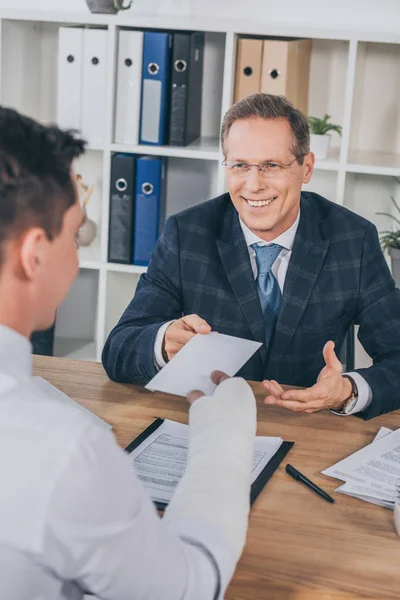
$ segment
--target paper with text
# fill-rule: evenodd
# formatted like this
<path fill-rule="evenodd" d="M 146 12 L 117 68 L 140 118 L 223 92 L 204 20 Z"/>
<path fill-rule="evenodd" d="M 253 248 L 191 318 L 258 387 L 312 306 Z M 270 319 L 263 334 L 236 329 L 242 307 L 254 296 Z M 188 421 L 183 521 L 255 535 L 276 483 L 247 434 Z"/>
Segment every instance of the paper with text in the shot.
<path fill-rule="evenodd" d="M 348 485 L 340 487 L 339 491 L 347 493 L 354 490 L 354 495 L 362 495 L 377 499 L 381 498 L 385 502 L 392 498 L 396 495 L 396 487 L 400 480 L 400 429 L 392 432 L 377 432 L 382 435 L 370 444 L 355 453 L 323 471 L 322 474 L 342 480 Z M 369 488 L 371 492 L 367 493 Z"/>
<path fill-rule="evenodd" d="M 156 390 L 181 396 L 185 396 L 194 389 L 203 391 L 207 395 L 212 394 L 216 386 L 211 380 L 211 373 L 215 370 L 219 370 L 233 377 L 249 359 L 260 347 L 261 343 L 222 334 L 211 332 L 207 334 L 197 334 L 177 353 L 145 387 L 150 390 Z"/>
<path fill-rule="evenodd" d="M 169 420 L 165 420 L 160 427 L 147 438 L 134 450 L 130 454 L 136 473 L 152 499 L 162 503 L 169 503 L 177 485 L 185 470 L 187 459 L 189 426 Z M 257 436 L 254 442 L 254 455 L 252 477 L 252 483 L 255 481 L 269 461 L 275 454 L 283 442 L 282 438 L 276 437 L 267 437 Z"/>
<path fill-rule="evenodd" d="M 393 508 L 396 498 L 396 494 L 386 494 L 380 490 L 376 490 L 374 484 L 362 484 L 355 482 L 348 481 L 334 491 L 341 493 L 357 498 L 364 501 L 388 508 Z M 373 440 L 375 442 L 393 432 L 393 430 L 385 427 L 381 427 Z"/>

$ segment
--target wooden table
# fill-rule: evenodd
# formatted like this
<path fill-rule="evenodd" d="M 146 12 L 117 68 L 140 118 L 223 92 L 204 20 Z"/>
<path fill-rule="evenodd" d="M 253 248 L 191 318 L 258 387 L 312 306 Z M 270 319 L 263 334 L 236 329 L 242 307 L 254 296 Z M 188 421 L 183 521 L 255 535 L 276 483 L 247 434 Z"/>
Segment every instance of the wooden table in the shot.
<path fill-rule="evenodd" d="M 400 538 L 395 534 L 392 511 L 335 493 L 336 504 L 331 505 L 285 474 L 286 459 L 263 490 L 252 508 L 246 547 L 231 585 L 226 595 L 227 600 L 283 599 L 288 600 L 325 600 L 371 598 L 400 598 Z M 100 364 L 34 356 L 34 371 L 111 424 L 120 445 L 124 447 L 157 417 L 167 418 L 187 423 L 188 408 L 184 399 L 159 393 L 151 393 L 137 386 L 116 384 L 108 380 Z M 320 471 L 370 442 L 380 427 L 400 428 L 400 411 L 366 422 L 355 417 L 339 417 L 327 412 L 303 415 L 263 405 L 262 394 L 258 394 L 258 434 L 282 437 L 296 442 L 287 458 L 291 463 L 330 493 L 341 483 L 321 475 Z M 255 391 L 261 391 L 258 384 L 253 384 Z"/>

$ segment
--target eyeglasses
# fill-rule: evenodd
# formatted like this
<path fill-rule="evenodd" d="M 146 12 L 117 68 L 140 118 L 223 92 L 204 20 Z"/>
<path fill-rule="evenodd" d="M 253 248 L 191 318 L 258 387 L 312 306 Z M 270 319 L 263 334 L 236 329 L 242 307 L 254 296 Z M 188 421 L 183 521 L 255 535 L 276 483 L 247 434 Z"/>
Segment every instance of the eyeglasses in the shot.
<path fill-rule="evenodd" d="M 252 167 L 257 167 L 260 174 L 264 177 L 275 177 L 282 173 L 285 170 L 289 168 L 298 160 L 304 156 L 304 155 L 295 158 L 290 164 L 282 164 L 271 162 L 267 162 L 261 165 L 259 164 L 251 164 L 244 162 L 237 163 L 237 162 L 223 160 L 222 165 L 229 169 L 232 174 L 239 177 L 247 177 Z"/>

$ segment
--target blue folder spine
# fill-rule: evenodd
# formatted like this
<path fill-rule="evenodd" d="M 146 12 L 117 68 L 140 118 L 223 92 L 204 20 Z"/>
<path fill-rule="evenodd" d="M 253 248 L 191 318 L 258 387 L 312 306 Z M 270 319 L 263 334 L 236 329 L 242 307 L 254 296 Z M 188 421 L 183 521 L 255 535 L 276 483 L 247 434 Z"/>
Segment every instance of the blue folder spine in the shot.
<path fill-rule="evenodd" d="M 166 144 L 169 109 L 170 82 L 172 34 L 163 32 L 145 32 L 143 45 L 142 82 L 139 144 L 162 145 Z"/>
<path fill-rule="evenodd" d="M 136 192 L 134 228 L 133 255 L 133 264 L 140 266 L 148 266 L 151 255 L 155 247 L 165 216 L 165 178 L 166 163 L 165 159 L 156 157 L 141 157 L 136 159 Z"/>

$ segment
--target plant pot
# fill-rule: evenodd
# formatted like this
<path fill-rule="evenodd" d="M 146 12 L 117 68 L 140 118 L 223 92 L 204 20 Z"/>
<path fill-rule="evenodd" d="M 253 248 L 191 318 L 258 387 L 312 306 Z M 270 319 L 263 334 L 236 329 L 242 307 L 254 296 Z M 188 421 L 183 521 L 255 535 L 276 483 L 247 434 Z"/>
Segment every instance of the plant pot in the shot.
<path fill-rule="evenodd" d="M 311 152 L 315 153 L 315 158 L 318 159 L 323 160 L 327 158 L 329 149 L 331 136 L 328 134 L 322 135 L 310 134 L 310 146 Z"/>
<path fill-rule="evenodd" d="M 389 250 L 389 254 L 391 258 L 392 272 L 397 287 L 400 288 L 400 249 L 395 248 L 390 246 Z"/>
<path fill-rule="evenodd" d="M 117 14 L 118 10 L 115 6 L 113 0 L 85 0 L 91 12 L 94 13 Z"/>

